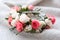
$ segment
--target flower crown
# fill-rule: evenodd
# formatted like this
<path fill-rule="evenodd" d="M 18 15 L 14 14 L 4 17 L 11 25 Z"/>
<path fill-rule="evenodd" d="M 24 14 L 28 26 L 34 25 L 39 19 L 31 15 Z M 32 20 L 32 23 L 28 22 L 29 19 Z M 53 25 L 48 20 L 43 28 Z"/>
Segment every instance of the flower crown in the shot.
<path fill-rule="evenodd" d="M 21 6 L 23 7 L 14 6 L 11 10 L 9 14 L 8 18 L 5 19 L 7 19 L 10 26 L 11 26 L 10 30 L 14 30 L 16 28 L 17 31 L 20 32 L 24 31 L 28 33 L 40 33 L 45 29 L 50 29 L 53 23 L 54 25 L 55 21 L 55 17 L 50 15 L 46 15 L 46 14 L 41 12 L 41 9 L 37 9 L 33 10 L 34 8 L 34 6 L 30 5 L 28 6 Z"/>

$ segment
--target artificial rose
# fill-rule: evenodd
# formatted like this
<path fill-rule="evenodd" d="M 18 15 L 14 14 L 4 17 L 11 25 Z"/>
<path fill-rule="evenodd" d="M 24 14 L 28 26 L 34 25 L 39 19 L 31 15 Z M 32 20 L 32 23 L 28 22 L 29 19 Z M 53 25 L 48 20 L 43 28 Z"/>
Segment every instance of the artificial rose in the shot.
<path fill-rule="evenodd" d="M 16 23 L 16 29 L 19 33 L 20 32 L 23 30 L 23 23 L 22 23 L 18 20 Z"/>
<path fill-rule="evenodd" d="M 46 16 L 50 19 L 51 19 L 52 24 L 54 24 L 56 20 L 54 16 L 48 15 Z"/>
<path fill-rule="evenodd" d="M 51 19 L 52 23 L 53 24 L 54 24 L 56 20 L 55 17 L 51 16 L 52 17 L 48 17 Z"/>
<path fill-rule="evenodd" d="M 33 29 L 35 29 L 35 30 L 39 28 L 40 24 L 41 23 L 37 20 L 32 20 L 32 24 L 31 24 Z"/>
<path fill-rule="evenodd" d="M 47 19 L 45 19 L 46 24 L 51 27 L 52 25 L 52 24 L 51 20 Z"/>
<path fill-rule="evenodd" d="M 33 5 L 29 5 L 28 8 L 29 10 L 33 10 L 34 6 Z"/>
<path fill-rule="evenodd" d="M 28 22 L 30 19 L 26 14 L 21 14 L 21 15 L 19 20 L 24 23 Z"/>
<path fill-rule="evenodd" d="M 8 20 L 9 25 L 11 25 L 12 20 L 12 16 L 10 16 L 9 15 Z"/>
<path fill-rule="evenodd" d="M 21 8 L 17 6 L 12 7 L 14 10 L 19 11 Z"/>

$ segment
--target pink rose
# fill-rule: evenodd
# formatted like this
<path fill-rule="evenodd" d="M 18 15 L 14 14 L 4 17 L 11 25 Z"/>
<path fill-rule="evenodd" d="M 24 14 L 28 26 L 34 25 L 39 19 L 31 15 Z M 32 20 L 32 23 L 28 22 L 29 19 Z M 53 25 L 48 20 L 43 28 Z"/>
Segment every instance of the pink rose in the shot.
<path fill-rule="evenodd" d="M 12 20 L 12 16 L 10 16 L 9 15 L 8 20 L 9 25 L 11 25 Z"/>
<path fill-rule="evenodd" d="M 19 9 L 21 8 L 17 6 L 13 6 L 15 7 L 11 7 L 17 11 L 21 10 Z"/>
<path fill-rule="evenodd" d="M 19 33 L 20 32 L 23 30 L 23 23 L 22 23 L 18 20 L 16 23 L 16 29 Z"/>
<path fill-rule="evenodd" d="M 32 28 L 36 30 L 37 29 L 38 29 L 41 24 L 40 23 L 38 20 L 32 20 Z"/>
<path fill-rule="evenodd" d="M 56 20 L 54 16 L 50 15 L 46 15 L 47 17 L 51 19 L 52 24 L 54 24 Z"/>
<path fill-rule="evenodd" d="M 48 18 L 52 19 L 51 20 L 52 24 L 54 24 L 56 20 L 54 16 L 52 16 Z"/>
<path fill-rule="evenodd" d="M 33 5 L 29 5 L 28 8 L 29 10 L 33 10 L 34 6 Z"/>

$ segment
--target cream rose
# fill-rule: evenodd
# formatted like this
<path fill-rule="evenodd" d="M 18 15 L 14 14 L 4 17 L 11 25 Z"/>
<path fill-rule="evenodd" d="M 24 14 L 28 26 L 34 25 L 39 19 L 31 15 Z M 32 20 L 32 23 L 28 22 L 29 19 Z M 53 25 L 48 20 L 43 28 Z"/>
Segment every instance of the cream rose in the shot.
<path fill-rule="evenodd" d="M 26 14 L 21 14 L 21 15 L 19 20 L 24 23 L 28 22 L 30 19 Z"/>
<path fill-rule="evenodd" d="M 45 19 L 45 21 L 48 26 L 52 26 L 52 24 L 51 20 L 47 19 Z"/>

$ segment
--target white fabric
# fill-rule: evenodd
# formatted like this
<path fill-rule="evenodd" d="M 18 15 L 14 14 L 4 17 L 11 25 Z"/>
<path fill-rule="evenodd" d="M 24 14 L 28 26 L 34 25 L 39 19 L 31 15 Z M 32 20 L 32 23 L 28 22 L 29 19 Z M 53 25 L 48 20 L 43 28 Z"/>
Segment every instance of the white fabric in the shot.
<path fill-rule="evenodd" d="M 16 5 L 16 4 L 20 5 L 18 4 L 24 5 L 28 5 L 33 4 L 34 5 L 40 2 L 41 1 L 43 0 L 3 0 L 0 2 L 8 3 Z"/>
<path fill-rule="evenodd" d="M 35 34 L 23 33 L 18 34 L 20 35 L 15 35 L 15 33 L 13 33 L 14 31 L 13 32 L 9 30 L 9 28 L 7 27 L 9 27 L 6 20 L 4 20 L 4 19 L 9 12 L 10 10 L 11 9 L 2 3 L 0 3 L 0 40 L 60 40 L 60 23 L 59 25 L 60 21 L 60 9 L 56 8 L 46 7 L 39 7 L 41 8 L 47 13 L 53 14 L 56 18 L 56 22 L 55 25 L 51 28 L 53 29 L 43 31 L 41 34 Z"/>

